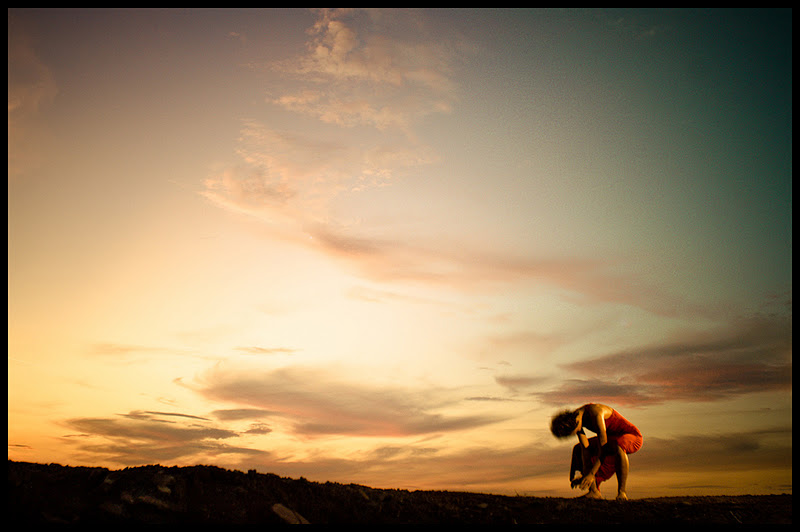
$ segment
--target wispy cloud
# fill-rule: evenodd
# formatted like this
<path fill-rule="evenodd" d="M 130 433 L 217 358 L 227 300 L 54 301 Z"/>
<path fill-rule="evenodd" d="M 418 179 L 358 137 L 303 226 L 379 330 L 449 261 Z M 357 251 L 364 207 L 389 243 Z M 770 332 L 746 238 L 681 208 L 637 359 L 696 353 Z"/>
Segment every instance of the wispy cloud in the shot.
<path fill-rule="evenodd" d="M 87 453 L 91 462 L 108 461 L 125 465 L 159 463 L 196 459 L 203 456 L 220 456 L 230 454 L 244 454 L 252 456 L 266 454 L 261 450 L 233 446 L 220 442 L 236 438 L 240 435 L 233 431 L 217 427 L 202 417 L 177 413 L 134 411 L 117 417 L 94 418 L 74 418 L 63 422 L 66 427 L 79 433 L 64 437 L 75 447 L 79 454 Z"/>
<path fill-rule="evenodd" d="M 324 122 L 344 126 L 367 125 L 382 130 L 397 128 L 410 134 L 412 124 L 425 115 L 450 111 L 458 89 L 451 76 L 460 48 L 459 43 L 431 33 L 422 17 L 410 10 L 317 9 L 318 19 L 308 33 L 311 37 L 305 55 L 277 66 L 284 72 L 299 77 L 312 87 L 277 97 L 270 101 L 290 110 L 315 117 Z"/>
<path fill-rule="evenodd" d="M 340 194 L 386 183 L 403 170 L 428 163 L 435 157 L 426 149 L 400 145 L 383 144 L 379 139 L 366 146 L 362 144 L 352 145 L 339 141 L 323 140 L 303 134 L 277 131 L 255 121 L 246 121 L 242 128 L 238 151 L 241 161 L 240 165 L 222 170 L 206 180 L 204 189 L 201 194 L 218 206 L 253 217 L 294 238 L 302 238 L 307 227 L 314 224 L 326 224 L 330 222 L 330 204 Z"/>
<path fill-rule="evenodd" d="M 514 393 L 518 392 L 521 389 L 525 389 L 543 384 L 548 380 L 544 377 L 534 376 L 512 375 L 514 376 L 496 376 L 495 381 L 496 383 Z"/>
<path fill-rule="evenodd" d="M 411 11 L 316 9 L 317 20 L 308 31 L 310 37 L 304 54 L 271 66 L 285 77 L 287 87 L 283 93 L 268 98 L 268 103 L 338 128 L 365 126 L 379 130 L 381 134 L 348 143 L 271 128 L 253 121 L 245 122 L 240 140 L 241 166 L 224 170 L 206 181 L 204 195 L 221 206 L 269 221 L 300 225 L 328 222 L 328 204 L 338 193 L 384 184 L 404 169 L 428 163 L 434 158 L 429 149 L 412 140 L 412 126 L 418 119 L 429 114 L 449 111 L 455 96 L 455 83 L 449 78 L 460 46 L 432 32 L 423 39 L 424 20 Z M 408 32 L 397 31 L 397 27 L 415 27 L 414 41 L 407 40 Z"/>
<path fill-rule="evenodd" d="M 287 476 L 309 476 L 309 470 L 313 472 L 312 478 L 320 480 L 336 479 L 345 482 L 366 483 L 373 487 L 416 489 L 469 489 L 473 486 L 502 486 L 505 490 L 513 489 L 514 484 L 539 476 L 564 472 L 565 452 L 559 449 L 549 449 L 541 445 L 528 445 L 509 449 L 484 446 L 455 449 L 448 448 L 443 440 L 428 441 L 412 442 L 402 446 L 386 445 L 371 448 L 347 458 L 324 456 L 314 457 L 309 460 L 271 462 L 264 466 Z M 370 478 L 387 479 L 378 485 Z"/>
<path fill-rule="evenodd" d="M 105 461 L 127 465 L 158 463 L 195 464 L 200 457 L 213 459 L 215 464 L 244 464 L 248 467 L 291 477 L 309 477 L 314 480 L 366 483 L 374 487 L 422 489 L 462 488 L 494 486 L 499 491 L 519 492 L 518 486 L 530 486 L 532 478 L 540 491 L 547 492 L 542 483 L 546 479 L 566 479 L 565 466 L 569 458 L 569 445 L 553 445 L 543 442 L 501 448 L 478 445 L 462 448 L 451 448 L 445 438 L 435 436 L 407 442 L 402 445 L 384 444 L 364 448 L 345 457 L 310 452 L 301 457 L 276 456 L 267 451 L 230 445 L 222 442 L 237 436 L 235 432 L 204 425 L 200 426 L 165 423 L 156 412 L 149 416 L 138 413 L 112 418 L 80 418 L 67 421 L 66 426 L 81 433 L 66 437 L 81 453 L 89 453 L 94 464 L 100 456 Z M 677 475 L 713 471 L 759 471 L 782 467 L 791 462 L 791 426 L 754 431 L 711 434 L 679 434 L 655 437 L 645 434 L 645 451 L 632 456 L 636 476 L 663 473 L 665 463 L 670 464 L 669 473 Z M 242 434 L 269 434 L 269 428 L 262 424 L 256 424 Z M 241 410 L 234 417 L 262 415 L 256 410 Z M 660 489 L 686 488 L 668 483 Z M 382 486 L 374 479 L 387 479 Z"/>
<path fill-rule="evenodd" d="M 211 414 L 218 419 L 226 421 L 261 419 L 271 416 L 278 415 L 278 412 L 268 410 L 252 408 L 243 408 L 239 409 L 228 409 L 216 410 Z"/>
<path fill-rule="evenodd" d="M 313 226 L 333 224 L 330 203 L 339 195 L 386 184 L 410 169 L 431 163 L 437 158 L 430 148 L 414 140 L 413 125 L 427 114 L 449 112 L 456 93 L 452 73 L 464 46 L 426 27 L 424 18 L 412 10 L 380 10 L 316 9 L 317 20 L 308 31 L 309 37 L 305 52 L 289 60 L 272 65 L 273 70 L 281 73 L 286 84 L 282 92 L 269 98 L 268 103 L 297 114 L 313 117 L 320 124 L 335 129 L 303 134 L 296 130 L 279 130 L 252 120 L 245 121 L 239 141 L 240 164 L 220 171 L 206 180 L 203 195 L 221 207 L 258 218 L 286 237 L 302 240 Z M 352 133 L 355 126 L 377 129 L 371 134 Z M 399 28 L 414 28 L 411 33 Z"/>
<path fill-rule="evenodd" d="M 489 486 L 498 491 L 511 494 L 552 495 L 554 485 L 568 486 L 566 473 L 572 442 L 559 444 L 547 433 L 546 440 L 511 447 L 478 445 L 450 449 L 444 438 L 434 438 L 408 442 L 403 445 L 381 445 L 342 457 L 322 455 L 292 460 L 273 460 L 268 457 L 258 466 L 265 470 L 293 477 L 305 476 L 320 481 L 338 480 L 345 482 L 366 483 L 374 487 L 417 489 L 469 489 L 473 486 L 483 489 Z M 792 461 L 791 427 L 777 427 L 772 429 L 747 433 L 738 431 L 716 434 L 677 434 L 671 437 L 653 437 L 646 433 L 644 450 L 632 456 L 632 480 L 638 483 L 640 493 L 648 489 L 642 478 L 662 474 L 660 490 L 680 489 L 686 493 L 685 474 L 696 474 L 708 471 L 726 471 L 749 472 L 758 478 L 765 469 L 782 468 Z M 374 484 L 376 479 L 387 479 L 384 485 Z M 667 472 L 663 464 L 671 464 Z M 772 486 L 777 491 L 783 486 Z"/>
<path fill-rule="evenodd" d="M 475 51 L 460 35 L 431 32 L 424 11 L 316 10 L 317 20 L 308 32 L 307 48 L 303 54 L 274 66 L 286 77 L 288 89 L 268 100 L 284 109 L 316 118 L 322 124 L 342 130 L 338 134 L 279 131 L 253 120 L 244 122 L 238 150 L 242 164 L 221 171 L 206 180 L 202 194 L 218 206 L 257 219 L 272 231 L 271 236 L 310 246 L 369 279 L 380 281 L 411 281 L 463 288 L 498 282 L 529 280 L 546 283 L 587 304 L 610 303 L 633 305 L 664 316 L 694 310 L 658 286 L 619 270 L 611 260 L 591 260 L 581 257 L 550 258 L 500 255 L 469 248 L 462 242 L 425 242 L 420 238 L 367 231 L 355 212 L 349 219 L 338 219 L 330 208 L 335 198 L 369 187 L 389 184 L 405 172 L 434 162 L 437 156 L 408 134 L 418 119 L 432 113 L 450 112 L 458 97 L 458 63 Z M 373 135 L 352 137 L 355 126 L 377 129 Z"/>
<path fill-rule="evenodd" d="M 209 421 L 209 419 L 203 417 L 186 414 L 171 412 L 149 411 L 140 411 L 132 411 L 127 414 L 122 414 L 122 416 L 129 419 L 144 420 L 153 420 L 158 418 L 156 417 L 174 417 L 197 420 L 200 421 Z"/>
<path fill-rule="evenodd" d="M 452 400 L 442 398 L 441 390 L 422 390 L 365 385 L 356 379 L 341 378 L 320 369 L 293 367 L 257 372 L 222 368 L 218 366 L 204 374 L 194 387 L 195 391 L 209 399 L 278 414 L 290 423 L 292 432 L 308 436 L 343 434 L 357 436 L 406 436 L 468 429 L 497 422 L 501 418 L 486 416 L 461 416 L 440 414 L 439 410 L 451 404 Z"/>
<path fill-rule="evenodd" d="M 789 425 L 754 431 L 734 431 L 722 434 L 679 434 L 671 438 L 644 438 L 649 452 L 636 455 L 637 467 L 659 469 L 666 463 L 676 470 L 700 472 L 757 469 L 765 470 L 784 467 L 791 463 L 792 451 L 792 427 Z M 682 452 L 686 449 L 691 449 L 691 453 Z"/>
<path fill-rule="evenodd" d="M 537 394 L 540 399 L 551 404 L 567 404 L 591 400 L 601 400 L 623 405 L 640 405 L 663 403 L 669 401 L 714 401 L 755 392 L 792 390 L 792 337 L 791 320 L 778 316 L 756 316 L 738 320 L 716 330 L 682 334 L 680 339 L 609 354 L 566 365 L 564 369 L 576 374 L 576 378 L 567 380 L 557 389 Z"/>
<path fill-rule="evenodd" d="M 338 228 L 331 224 L 314 226 L 308 233 L 313 237 L 309 243 L 327 255 L 338 260 L 367 278 L 378 281 L 407 281 L 459 288 L 463 290 L 482 289 L 487 286 L 520 282 L 537 282 L 562 290 L 564 298 L 584 305 L 611 304 L 629 305 L 662 316 L 709 313 L 715 310 L 700 308 L 636 274 L 619 269 L 622 261 L 610 258 L 513 256 L 507 253 L 488 252 L 460 242 L 426 242 L 422 239 L 401 239 L 360 236 L 356 228 Z"/>

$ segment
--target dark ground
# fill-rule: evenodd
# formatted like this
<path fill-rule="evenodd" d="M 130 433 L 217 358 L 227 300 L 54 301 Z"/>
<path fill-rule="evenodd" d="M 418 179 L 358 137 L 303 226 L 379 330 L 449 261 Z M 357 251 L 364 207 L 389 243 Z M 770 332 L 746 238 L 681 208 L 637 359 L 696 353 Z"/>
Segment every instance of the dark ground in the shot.
<path fill-rule="evenodd" d="M 669 523 L 792 524 L 792 495 L 649 498 L 625 501 L 489 495 L 479 493 L 375 489 L 353 484 L 321 483 L 285 478 L 270 474 L 233 471 L 210 466 L 180 467 L 145 466 L 115 470 L 92 467 L 70 467 L 8 461 L 9 522 L 18 525 L 42 523 L 84 524 L 89 523 L 124 523 L 275 524 L 298 523 L 327 524 L 408 524 L 439 523 L 468 524 Z"/>

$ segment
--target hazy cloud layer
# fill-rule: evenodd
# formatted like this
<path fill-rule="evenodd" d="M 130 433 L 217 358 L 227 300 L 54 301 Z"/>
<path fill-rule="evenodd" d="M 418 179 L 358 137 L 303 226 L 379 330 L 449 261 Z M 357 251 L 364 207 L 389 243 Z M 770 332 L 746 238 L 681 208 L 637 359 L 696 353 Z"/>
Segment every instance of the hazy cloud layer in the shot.
<path fill-rule="evenodd" d="M 321 456 L 300 460 L 272 460 L 268 458 L 259 464 L 259 469 L 293 477 L 305 476 L 318 481 L 364 482 L 371 478 L 391 479 L 390 484 L 376 487 L 419 489 L 470 489 L 475 486 L 499 486 L 501 490 L 522 495 L 548 495 L 552 490 L 545 482 L 568 485 L 567 468 L 574 441 L 538 443 L 502 448 L 477 445 L 469 448 L 449 449 L 444 438 L 409 443 L 403 446 L 387 445 L 372 448 L 348 458 Z M 731 472 L 759 471 L 784 468 L 792 461 L 791 427 L 781 427 L 752 433 L 734 431 L 720 434 L 686 434 L 657 438 L 646 435 L 643 448 L 631 457 L 632 478 L 628 481 L 637 485 L 637 492 L 642 493 L 649 489 L 646 477 L 667 473 L 681 480 L 657 487 L 662 493 L 672 491 L 685 494 L 693 486 L 687 486 L 684 479 L 706 471 Z M 515 486 L 539 486 L 541 493 L 515 490 Z M 766 487 L 777 492 L 787 487 L 775 485 Z"/>
<path fill-rule="evenodd" d="M 9 13 L 8 20 L 8 178 L 14 178 L 20 176 L 39 164 L 41 155 L 38 148 L 45 133 L 38 122 L 39 114 L 52 104 L 58 93 L 58 87 L 52 71 L 41 59 L 35 49 L 35 43 L 31 41 L 26 28 L 16 15 Z"/>
<path fill-rule="evenodd" d="M 418 390 L 373 386 L 369 386 L 354 379 L 347 380 L 334 377 L 332 373 L 314 369 L 294 367 L 256 372 L 216 367 L 201 376 L 195 390 L 206 398 L 278 414 L 291 423 L 291 430 L 301 435 L 407 436 L 467 429 L 491 424 L 501 419 L 487 416 L 454 416 L 441 414 L 436 411 L 450 403 L 437 396 L 437 390 Z"/>
<path fill-rule="evenodd" d="M 222 421 L 228 421 L 261 419 L 272 416 L 279 415 L 279 412 L 261 409 L 251 408 L 241 408 L 239 409 L 227 409 L 215 410 L 212 414 L 213 416 Z"/>
<path fill-rule="evenodd" d="M 635 455 L 638 467 L 656 470 L 665 463 L 677 471 L 689 471 L 706 472 L 710 470 L 723 472 L 728 471 L 781 469 L 792 462 L 792 427 L 788 425 L 755 431 L 734 431 L 722 434 L 680 434 L 672 438 L 645 438 L 648 452 Z"/>
<path fill-rule="evenodd" d="M 80 433 L 67 436 L 80 454 L 89 453 L 95 462 L 98 458 L 125 465 L 137 464 L 166 463 L 196 459 L 206 456 L 218 457 L 229 454 L 263 455 L 265 451 L 234 446 L 223 442 L 239 437 L 236 432 L 215 426 L 202 417 L 178 413 L 135 411 L 115 417 L 97 418 L 75 418 L 63 422 L 66 427 Z"/>
<path fill-rule="evenodd" d="M 536 479 L 539 486 L 544 479 L 568 478 L 565 469 L 573 442 L 536 443 L 506 448 L 479 446 L 451 450 L 446 438 L 435 437 L 409 441 L 403 445 L 381 445 L 367 448 L 346 458 L 312 454 L 303 459 L 278 456 L 263 450 L 232 446 L 223 441 L 238 437 L 235 432 L 206 424 L 180 423 L 163 417 L 185 418 L 187 422 L 202 417 L 166 412 L 132 412 L 113 418 L 81 418 L 69 420 L 64 425 L 81 433 L 65 437 L 81 453 L 88 453 L 118 464 L 182 464 L 203 463 L 204 458 L 234 468 L 240 463 L 260 470 L 297 478 L 303 476 L 319 481 L 366 482 L 372 478 L 391 478 L 391 485 L 374 487 L 421 489 L 446 486 L 468 488 L 472 486 L 501 486 L 505 490 L 513 489 L 514 484 L 527 485 L 530 479 Z M 632 468 L 638 476 L 667 471 L 673 474 L 687 474 L 712 471 L 722 472 L 779 469 L 791 462 L 791 426 L 754 431 L 711 434 L 679 434 L 669 437 L 652 437 L 646 433 L 643 449 L 631 457 Z M 217 411 L 215 417 L 239 420 L 274 415 L 272 411 L 245 409 L 236 411 Z M 254 425 L 246 434 L 269 434 L 263 425 Z M 685 491 L 687 486 L 681 485 L 659 487 Z M 785 487 L 773 486 L 776 491 Z"/>
<path fill-rule="evenodd" d="M 457 34 L 431 33 L 426 17 L 414 10 L 315 10 L 317 20 L 309 30 L 306 53 L 274 66 L 287 80 L 288 91 L 268 101 L 289 111 L 316 118 L 321 124 L 342 130 L 340 134 L 320 133 L 313 136 L 278 130 L 254 120 L 245 120 L 239 140 L 240 165 L 227 168 L 206 179 L 202 195 L 218 206 L 257 219 L 271 230 L 271 236 L 314 248 L 371 280 L 435 283 L 462 289 L 497 282 L 532 280 L 558 287 L 584 304 L 608 303 L 632 305 L 663 316 L 697 311 L 669 292 L 620 268 L 620 264 L 606 260 L 588 260 L 580 256 L 549 258 L 503 255 L 470 248 L 462 242 L 425 241 L 419 238 L 368 234 L 357 221 L 336 219 L 330 206 L 335 198 L 370 187 L 386 185 L 408 172 L 437 160 L 437 154 L 414 140 L 413 125 L 426 114 L 451 112 L 458 96 L 457 71 L 462 59 L 476 52 Z M 351 138 L 355 125 L 378 129 L 375 134 Z M 413 44 L 403 29 L 413 29 Z"/>
<path fill-rule="evenodd" d="M 456 96 L 456 86 L 451 77 L 453 65 L 464 50 L 463 44 L 448 39 L 440 33 L 433 34 L 424 19 L 411 10 L 316 9 L 318 19 L 308 32 L 311 37 L 305 55 L 279 65 L 280 70 L 304 80 L 309 88 L 275 98 L 271 101 L 292 111 L 313 116 L 324 122 L 344 126 L 367 125 L 381 130 L 398 128 L 410 134 L 412 124 L 425 115 L 449 111 Z"/>
<path fill-rule="evenodd" d="M 217 205 L 233 212 L 250 216 L 270 225 L 275 232 L 285 231 L 288 238 L 301 239 L 309 226 L 330 223 L 330 205 L 333 199 L 345 192 L 355 192 L 365 188 L 384 185 L 399 174 L 417 166 L 429 164 L 435 157 L 428 148 L 408 145 L 379 137 L 366 143 L 362 142 L 355 146 L 332 140 L 324 140 L 296 133 L 277 131 L 256 121 L 247 120 L 243 126 L 239 140 L 238 155 L 241 161 L 238 165 L 225 169 L 206 179 L 202 195 Z"/>
<path fill-rule="evenodd" d="M 267 102 L 297 114 L 311 117 L 336 128 L 369 127 L 381 132 L 346 144 L 321 136 L 303 136 L 293 131 L 277 130 L 254 121 L 246 121 L 239 142 L 240 166 L 224 170 L 206 181 L 204 195 L 222 207 L 255 216 L 269 223 L 289 224 L 291 231 L 303 230 L 308 223 L 327 223 L 328 203 L 340 193 L 384 184 L 404 170 L 429 163 L 435 157 L 428 148 L 413 140 L 412 128 L 415 121 L 431 113 L 449 112 L 454 98 L 454 84 L 449 78 L 460 47 L 435 33 L 424 39 L 424 21 L 408 10 L 385 13 L 381 10 L 316 9 L 317 20 L 308 31 L 309 37 L 304 54 L 274 65 L 274 70 L 282 74 L 289 88 L 282 94 L 270 97 Z M 415 28 L 413 42 L 407 40 L 408 33 L 397 28 Z"/>
<path fill-rule="evenodd" d="M 723 328 L 697 333 L 683 333 L 679 339 L 584 360 L 564 366 L 575 378 L 567 380 L 557 389 L 534 394 L 545 402 L 552 404 L 570 404 L 585 401 L 599 401 L 623 405 L 642 405 L 676 401 L 715 401 L 750 393 L 772 391 L 792 391 L 792 333 L 791 320 L 780 316 L 757 316 L 736 321 Z"/>
<path fill-rule="evenodd" d="M 688 303 L 670 292 L 629 272 L 621 271 L 616 261 L 573 257 L 530 257 L 488 252 L 455 242 L 425 242 L 423 238 L 416 241 L 359 236 L 356 229 L 346 230 L 329 224 L 314 226 L 309 232 L 315 247 L 371 280 L 392 282 L 407 281 L 457 288 L 468 291 L 494 285 L 521 282 L 537 282 L 561 289 L 565 299 L 589 305 L 610 303 L 634 306 L 661 316 L 697 315 L 715 312 Z"/>

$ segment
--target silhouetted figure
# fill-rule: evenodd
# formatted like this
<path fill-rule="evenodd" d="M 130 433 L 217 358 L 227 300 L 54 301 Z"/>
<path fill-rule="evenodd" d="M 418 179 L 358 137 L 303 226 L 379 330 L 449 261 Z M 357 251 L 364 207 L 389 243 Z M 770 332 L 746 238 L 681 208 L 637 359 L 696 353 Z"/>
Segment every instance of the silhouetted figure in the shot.
<path fill-rule="evenodd" d="M 610 407 L 602 404 L 589 403 L 573 411 L 565 411 L 554 416 L 551 423 L 551 431 L 557 438 L 566 438 L 576 434 L 579 442 L 573 449 L 569 475 L 571 486 L 589 491 L 583 496 L 590 498 L 603 498 L 598 488 L 602 482 L 609 479 L 616 473 L 618 484 L 617 500 L 627 500 L 626 485 L 629 468 L 628 454 L 634 453 L 642 447 L 643 437 L 639 429 Z M 584 428 L 593 432 L 597 435 L 590 438 L 585 435 Z M 575 471 L 580 471 L 580 476 L 576 478 Z"/>

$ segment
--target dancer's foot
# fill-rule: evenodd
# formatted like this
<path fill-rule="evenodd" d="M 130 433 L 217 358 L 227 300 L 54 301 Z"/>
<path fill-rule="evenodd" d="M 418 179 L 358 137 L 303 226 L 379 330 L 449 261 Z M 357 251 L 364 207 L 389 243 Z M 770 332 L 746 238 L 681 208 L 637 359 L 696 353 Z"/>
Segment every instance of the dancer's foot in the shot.
<path fill-rule="evenodd" d="M 591 489 L 585 494 L 579 497 L 580 498 L 595 499 L 601 499 L 603 498 L 601 493 L 598 489 L 594 488 L 596 489 Z"/>
<path fill-rule="evenodd" d="M 628 500 L 628 498 L 625 492 L 619 492 L 616 498 L 616 500 L 620 501 L 621 500 Z"/>

